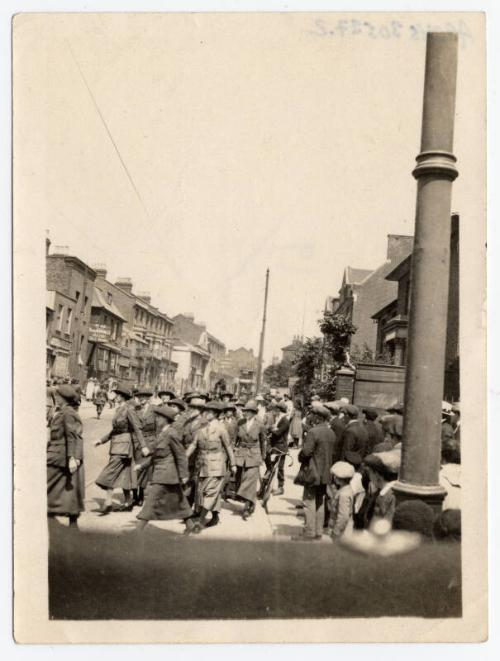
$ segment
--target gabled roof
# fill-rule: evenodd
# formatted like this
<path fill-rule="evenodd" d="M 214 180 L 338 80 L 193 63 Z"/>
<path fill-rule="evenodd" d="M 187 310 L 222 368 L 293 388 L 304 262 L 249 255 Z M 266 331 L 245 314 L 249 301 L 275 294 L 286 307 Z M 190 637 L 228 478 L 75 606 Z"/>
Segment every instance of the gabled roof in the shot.
<path fill-rule="evenodd" d="M 354 285 L 359 284 L 370 275 L 373 273 L 373 270 L 356 268 L 349 266 L 347 266 L 345 273 L 345 280 L 346 284 Z"/>
<path fill-rule="evenodd" d="M 92 307 L 101 308 L 105 309 L 108 313 L 121 320 L 125 322 L 127 321 L 120 312 L 116 305 L 113 302 L 109 303 L 106 300 L 104 295 L 102 291 L 96 287 L 94 287 L 93 292 Z"/>
<path fill-rule="evenodd" d="M 386 280 L 395 281 L 399 281 L 403 275 L 407 272 L 410 267 L 411 263 L 412 253 L 409 254 L 409 255 L 397 264 L 395 268 L 388 273 L 385 278 Z"/>

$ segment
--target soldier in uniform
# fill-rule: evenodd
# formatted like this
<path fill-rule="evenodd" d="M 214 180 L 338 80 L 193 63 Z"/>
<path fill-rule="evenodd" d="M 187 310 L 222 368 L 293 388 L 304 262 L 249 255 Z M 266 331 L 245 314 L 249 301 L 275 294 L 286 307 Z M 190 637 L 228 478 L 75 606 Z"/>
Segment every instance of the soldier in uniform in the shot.
<path fill-rule="evenodd" d="M 236 496 L 245 503 L 243 514 L 243 520 L 248 519 L 254 511 L 260 475 L 259 469 L 266 451 L 266 437 L 263 425 L 257 418 L 258 407 L 255 401 L 250 400 L 243 408 L 243 413 L 246 421 L 239 425 L 235 451 L 235 463 L 237 467 L 236 478 Z"/>
<path fill-rule="evenodd" d="M 154 408 L 159 434 L 157 442 L 151 454 L 135 467 L 138 472 L 151 469 L 151 477 L 145 493 L 145 499 L 143 507 L 137 516 L 138 521 L 138 529 L 142 530 L 150 520 L 164 520 L 181 519 L 185 522 L 187 534 L 193 529 L 192 510 L 187 501 L 183 488 L 189 479 L 188 463 L 184 446 L 181 441 L 181 435 L 173 424 L 177 415 L 177 411 L 175 407 L 162 406 Z"/>
<path fill-rule="evenodd" d="M 110 442 L 110 454 L 108 463 L 96 479 L 96 484 L 106 491 L 105 503 L 101 514 L 106 515 L 112 511 L 112 493 L 114 488 L 122 488 L 124 496 L 124 504 L 119 511 L 131 511 L 133 507 L 133 491 L 136 487 L 137 483 L 135 475 L 132 469 L 132 461 L 134 449 L 134 441 L 140 445 L 142 456 L 148 456 L 150 451 L 143 438 L 139 420 L 133 406 L 132 392 L 124 387 L 118 387 L 113 390 L 116 394 L 116 403 L 117 407 L 113 418 L 111 431 L 95 443 L 96 446 Z"/>
<path fill-rule="evenodd" d="M 234 473 L 236 470 L 233 451 L 227 431 L 219 416 L 223 413 L 224 407 L 220 402 L 213 401 L 207 403 L 205 407 L 203 425 L 195 432 L 194 437 L 187 450 L 188 459 L 196 450 L 198 454 L 196 466 L 196 511 L 200 513 L 198 521 L 195 525 L 193 532 L 198 534 L 205 527 L 218 525 L 222 498 L 222 491 L 228 463 Z M 212 519 L 207 524 L 206 519 L 208 512 L 212 512 Z"/>
<path fill-rule="evenodd" d="M 224 405 L 223 423 L 228 434 L 231 447 L 234 449 L 236 443 L 238 431 L 238 425 L 239 423 L 235 415 L 236 411 L 236 407 L 234 403 L 230 402 Z M 228 470 L 226 473 L 223 490 L 223 498 L 226 499 L 234 495 L 235 489 L 234 491 L 235 480 L 234 473 Z"/>
<path fill-rule="evenodd" d="M 50 436 L 47 449 L 47 488 L 48 516 L 68 516 L 70 525 L 76 525 L 80 512 L 84 511 L 84 485 L 82 422 L 79 415 L 74 408 L 79 399 L 79 395 L 74 388 L 69 385 L 61 385 L 56 389 L 54 397 L 57 403 L 57 409 L 50 421 Z"/>
<path fill-rule="evenodd" d="M 175 399 L 176 396 L 174 392 L 170 390 L 164 389 L 158 391 L 157 396 L 161 399 L 162 405 L 167 406 L 169 406 L 169 402 L 174 399 Z"/>
<path fill-rule="evenodd" d="M 174 425 L 181 435 L 181 440 L 186 451 L 194 439 L 194 435 L 203 424 L 202 413 L 205 408 L 205 404 L 204 400 L 198 397 L 190 397 L 187 409 L 184 414 L 179 415 Z M 186 494 L 190 505 L 194 505 L 196 480 L 195 472 L 196 466 L 196 452 L 189 457 L 189 474 L 190 478 L 186 485 Z"/>
<path fill-rule="evenodd" d="M 137 415 L 140 423 L 143 440 L 150 451 L 154 449 L 157 437 L 157 417 L 155 414 L 155 408 L 152 403 L 153 392 L 147 388 L 141 388 L 135 395 Z M 151 471 L 147 469 L 136 471 L 136 488 L 134 491 L 134 505 L 142 506 L 144 499 L 144 491 L 147 485 Z M 135 439 L 133 453 L 136 464 L 141 462 L 143 457 L 141 444 Z"/>

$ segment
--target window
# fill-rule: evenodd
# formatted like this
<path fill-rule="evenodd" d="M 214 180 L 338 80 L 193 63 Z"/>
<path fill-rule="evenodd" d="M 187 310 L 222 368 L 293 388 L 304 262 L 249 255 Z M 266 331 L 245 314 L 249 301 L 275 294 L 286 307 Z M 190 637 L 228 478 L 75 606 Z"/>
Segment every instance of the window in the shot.
<path fill-rule="evenodd" d="M 68 334 L 70 333 L 71 323 L 72 319 L 73 309 L 68 307 L 68 311 L 66 323 L 66 331 L 64 331 Z"/>
<path fill-rule="evenodd" d="M 62 329 L 64 306 L 62 305 L 58 305 L 57 320 L 57 330 L 61 331 Z"/>
<path fill-rule="evenodd" d="M 84 302 L 82 308 L 82 312 L 85 313 L 87 306 L 88 300 L 88 296 L 85 296 L 84 298 Z"/>
<path fill-rule="evenodd" d="M 78 303 L 80 297 L 80 293 L 79 291 L 75 291 L 75 295 L 76 303 Z"/>
<path fill-rule="evenodd" d="M 111 292 L 107 292 L 107 300 L 108 304 L 111 304 L 112 302 L 112 294 Z"/>
<path fill-rule="evenodd" d="M 84 338 L 84 337 L 83 333 L 80 337 L 79 350 L 80 351 L 82 350 Z"/>

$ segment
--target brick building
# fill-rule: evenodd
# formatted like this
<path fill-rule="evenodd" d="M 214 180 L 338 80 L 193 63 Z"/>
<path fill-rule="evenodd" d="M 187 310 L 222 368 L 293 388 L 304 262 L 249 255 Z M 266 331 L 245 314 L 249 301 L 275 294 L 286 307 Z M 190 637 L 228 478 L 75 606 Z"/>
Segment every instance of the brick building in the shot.
<path fill-rule="evenodd" d="M 326 302 L 325 310 L 346 315 L 356 327 L 356 333 L 352 336 L 350 348 L 353 353 L 367 352 L 376 358 L 377 348 L 377 326 L 373 316 L 383 308 L 393 302 L 397 296 L 397 284 L 386 279 L 387 274 L 394 270 L 396 266 L 410 254 L 413 248 L 413 236 L 395 235 L 388 235 L 386 260 L 381 266 L 374 270 L 357 269 L 350 267 L 345 268 L 341 289 L 338 297 L 329 297 Z"/>
<path fill-rule="evenodd" d="M 237 349 L 228 351 L 228 358 L 235 367 L 238 375 L 238 382 L 237 395 L 248 396 L 255 393 L 256 383 L 256 376 L 258 360 L 254 354 L 253 349 L 248 349 L 241 347 Z"/>
<path fill-rule="evenodd" d="M 166 387 L 174 384 L 177 365 L 172 358 L 173 336 L 173 321 L 165 314 L 151 304 L 151 297 L 147 294 L 134 294 L 131 278 L 119 278 L 113 283 L 107 280 L 107 271 L 105 265 L 99 265 L 95 267 L 96 273 L 96 287 L 108 308 L 103 314 L 114 320 L 115 333 L 119 333 L 118 340 L 108 344 L 107 348 L 111 355 L 115 346 L 119 348 L 113 370 L 110 376 L 115 376 L 121 381 L 130 385 L 142 385 Z M 121 327 L 117 314 L 122 320 Z M 114 317 L 109 313 L 112 309 Z"/>
<path fill-rule="evenodd" d="M 56 247 L 54 254 L 48 254 L 48 242 L 46 258 L 46 287 L 48 300 L 46 304 L 47 316 L 47 374 L 51 376 L 69 376 L 83 383 L 87 377 L 86 357 L 88 352 L 88 343 L 93 287 L 96 276 L 95 271 L 78 258 L 67 254 L 67 248 Z"/>
<path fill-rule="evenodd" d="M 291 344 L 281 348 L 282 354 L 282 361 L 290 364 L 294 362 L 297 356 L 303 345 L 303 339 L 299 336 L 294 336 Z"/>
<path fill-rule="evenodd" d="M 411 253 L 386 275 L 386 279 L 396 284 L 396 293 L 394 299 L 374 314 L 373 318 L 377 324 L 377 354 L 388 356 L 397 367 L 406 365 L 408 321 L 411 306 L 411 266 L 412 258 Z M 460 397 L 459 375 L 459 214 L 453 214 L 451 218 L 450 237 L 450 266 L 445 367 L 445 386 L 444 397 L 450 401 L 458 401 Z"/>
<path fill-rule="evenodd" d="M 188 388 L 205 390 L 213 392 L 218 388 L 223 381 L 226 387 L 232 383 L 233 378 L 230 372 L 226 368 L 226 347 L 224 343 L 209 332 L 204 322 L 196 322 L 193 313 L 186 313 L 173 316 L 175 343 L 174 350 L 175 358 L 179 363 L 179 371 L 178 375 L 179 387 L 184 387 L 183 381 Z"/>

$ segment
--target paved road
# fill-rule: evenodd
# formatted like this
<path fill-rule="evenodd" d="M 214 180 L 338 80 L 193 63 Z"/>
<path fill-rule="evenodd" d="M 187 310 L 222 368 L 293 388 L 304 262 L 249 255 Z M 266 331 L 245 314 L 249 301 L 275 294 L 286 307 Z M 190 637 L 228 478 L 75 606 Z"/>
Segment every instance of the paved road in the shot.
<path fill-rule="evenodd" d="M 104 492 L 96 486 L 94 481 L 108 459 L 109 445 L 94 447 L 93 442 L 106 433 L 110 428 L 113 411 L 107 407 L 98 421 L 96 414 L 95 407 L 85 401 L 79 410 L 84 426 L 84 453 L 86 477 L 86 510 L 80 517 L 79 525 L 81 530 L 120 533 L 135 531 L 136 518 L 139 508 L 134 508 L 133 512 L 114 512 L 106 516 L 100 516 Z M 258 505 L 254 514 L 247 522 L 241 518 L 242 505 L 234 501 L 225 502 L 221 514 L 221 524 L 203 531 L 199 538 L 221 539 L 225 538 L 244 539 L 272 539 L 273 531 L 270 520 L 263 508 Z M 183 524 L 177 521 L 156 521 L 148 524 L 175 534 L 182 534 L 184 530 Z M 115 502 L 121 502 L 121 491 L 116 491 L 114 495 Z"/>
<path fill-rule="evenodd" d="M 253 516 L 246 522 L 241 517 L 242 505 L 234 500 L 224 504 L 221 514 L 221 524 L 213 528 L 205 529 L 198 538 L 219 539 L 244 539 L 286 541 L 293 535 L 300 534 L 304 520 L 297 513 L 295 505 L 301 502 L 302 488 L 293 484 L 293 480 L 298 470 L 297 451 L 292 451 L 293 463 L 287 461 L 285 473 L 286 479 L 284 496 L 276 497 L 272 496 L 268 504 L 268 515 L 259 503 Z M 118 534 L 135 531 L 136 518 L 139 508 L 134 508 L 133 512 L 114 512 L 106 516 L 100 516 L 104 493 L 94 482 L 97 476 L 108 460 L 109 445 L 94 447 L 93 443 L 110 429 L 113 410 L 106 407 L 99 421 L 94 407 L 91 403 L 83 402 L 80 411 L 84 426 L 84 449 L 86 492 L 86 511 L 80 516 L 79 525 L 82 531 L 108 532 Z M 150 525 L 180 536 L 184 530 L 183 524 L 177 521 L 150 522 Z M 115 503 L 120 503 L 122 499 L 121 491 L 116 491 L 114 497 Z M 329 538 L 325 537 L 324 541 L 329 543 Z"/>

